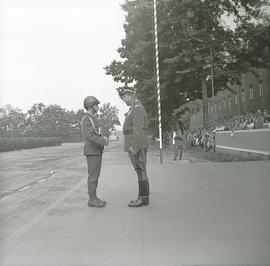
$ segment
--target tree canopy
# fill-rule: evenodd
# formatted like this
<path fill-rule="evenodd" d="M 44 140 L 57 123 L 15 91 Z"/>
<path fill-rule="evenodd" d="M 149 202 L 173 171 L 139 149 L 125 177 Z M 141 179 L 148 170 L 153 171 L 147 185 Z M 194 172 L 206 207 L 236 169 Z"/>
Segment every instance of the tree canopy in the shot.
<path fill-rule="evenodd" d="M 61 137 L 63 141 L 76 140 L 81 140 L 81 123 L 84 112 L 83 108 L 77 111 L 70 111 L 63 108 L 58 105 L 46 105 L 42 103 L 35 104 L 25 113 L 20 110 L 9 105 L 0 109 L 0 136 L 15 136 L 17 137 L 22 136 L 45 137 Z M 109 136 L 115 125 L 119 125 L 118 110 L 116 107 L 112 106 L 108 103 L 104 103 L 100 110 L 100 122 L 101 126 L 104 131 L 105 136 Z"/>
<path fill-rule="evenodd" d="M 227 86 L 228 82 L 238 80 L 241 73 L 250 71 L 254 68 L 269 67 L 269 21 L 262 11 L 267 4 L 266 0 L 202 0 L 198 1 L 190 0 L 164 0 L 157 2 L 157 12 L 159 47 L 159 55 L 161 91 L 161 99 L 163 127 L 168 127 L 173 111 L 188 99 L 190 100 L 210 96 L 210 83 L 207 79 L 211 73 L 211 66 L 213 72 L 215 93 Z M 153 1 L 139 0 L 128 0 L 121 6 L 126 13 L 124 28 L 126 35 L 118 49 L 121 60 L 115 60 L 105 67 L 106 74 L 112 75 L 115 81 L 126 84 L 135 83 L 138 96 L 145 105 L 150 117 L 151 126 L 154 127 L 157 121 L 155 67 L 153 12 Z M 202 91 L 203 87 L 206 92 Z"/>
<path fill-rule="evenodd" d="M 120 122 L 118 116 L 119 110 L 115 107 L 110 105 L 110 103 L 104 103 L 99 110 L 99 121 L 101 126 L 102 132 L 104 136 L 108 137 L 112 134 L 110 133 L 115 129 L 115 125 L 120 125 Z"/>

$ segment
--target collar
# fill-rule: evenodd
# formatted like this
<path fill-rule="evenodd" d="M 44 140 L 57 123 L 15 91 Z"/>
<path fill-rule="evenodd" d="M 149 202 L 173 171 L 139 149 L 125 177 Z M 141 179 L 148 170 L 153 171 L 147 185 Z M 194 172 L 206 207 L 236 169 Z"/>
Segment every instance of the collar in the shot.
<path fill-rule="evenodd" d="M 87 111 L 87 114 L 94 118 L 97 118 L 98 116 L 97 112 L 95 115 L 92 111 L 88 110 L 90 111 Z"/>
<path fill-rule="evenodd" d="M 132 107 L 137 107 L 140 103 L 140 102 L 137 98 L 132 105 L 131 107 L 134 108 Z"/>
<path fill-rule="evenodd" d="M 123 115 L 128 116 L 130 114 L 134 107 L 136 107 L 140 105 L 140 102 L 137 98 L 134 103 L 130 106 L 128 112 Z"/>

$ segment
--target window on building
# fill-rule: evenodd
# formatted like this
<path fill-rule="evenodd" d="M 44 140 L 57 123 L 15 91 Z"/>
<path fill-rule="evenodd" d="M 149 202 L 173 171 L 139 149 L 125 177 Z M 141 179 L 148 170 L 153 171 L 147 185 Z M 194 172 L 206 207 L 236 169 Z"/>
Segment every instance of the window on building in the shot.
<path fill-rule="evenodd" d="M 259 82 L 259 96 L 263 96 L 263 82 L 261 79 Z"/>
<path fill-rule="evenodd" d="M 238 104 L 238 95 L 235 95 L 235 104 Z"/>
<path fill-rule="evenodd" d="M 215 112 L 217 112 L 217 105 L 215 103 L 214 108 Z"/>
<path fill-rule="evenodd" d="M 222 104 L 223 103 L 219 102 L 219 109 L 221 112 L 222 108 Z"/>
<path fill-rule="evenodd" d="M 245 90 L 242 90 L 241 92 L 241 96 L 242 102 L 245 102 Z"/>
<path fill-rule="evenodd" d="M 224 97 L 223 102 L 224 109 L 226 109 L 226 99 Z"/>
<path fill-rule="evenodd" d="M 231 96 L 229 96 L 228 101 L 228 106 L 231 107 Z"/>
<path fill-rule="evenodd" d="M 249 89 L 250 95 L 250 100 L 253 100 L 254 98 L 254 89 L 251 85 Z"/>

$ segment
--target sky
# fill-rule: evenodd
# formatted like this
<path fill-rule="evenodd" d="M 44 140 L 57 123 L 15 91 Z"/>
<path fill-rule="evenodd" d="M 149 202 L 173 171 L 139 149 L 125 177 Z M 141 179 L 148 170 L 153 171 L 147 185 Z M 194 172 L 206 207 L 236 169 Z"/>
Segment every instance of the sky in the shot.
<path fill-rule="evenodd" d="M 121 0 L 0 0 L 0 107 L 9 104 L 20 109 L 24 112 L 30 109 L 33 104 L 42 102 L 47 105 L 56 104 L 66 109 L 76 111 L 82 108 L 83 100 L 87 95 L 95 95 L 102 103 L 109 102 L 120 110 L 120 121 L 123 121 L 123 114 L 128 108 L 120 99 L 115 89 L 122 84 L 114 82 L 111 76 L 106 75 L 103 68 L 115 59 L 119 59 L 117 50 L 121 45 L 121 39 L 125 38 L 123 26 L 125 14 L 120 5 Z"/>
<path fill-rule="evenodd" d="M 101 104 L 109 102 L 118 108 L 120 121 L 124 120 L 124 114 L 129 108 L 121 101 L 115 89 L 122 85 L 113 81 L 112 77 L 106 75 L 103 68 L 115 59 L 119 59 L 117 50 L 121 45 L 121 39 L 125 38 L 123 26 L 125 15 L 119 4 L 125 0 L 0 0 L 0 108 L 8 104 L 25 112 L 30 109 L 33 104 L 42 102 L 47 105 L 56 104 L 66 109 L 76 111 L 82 108 L 83 100 L 87 95 L 94 95 L 100 100 Z"/>

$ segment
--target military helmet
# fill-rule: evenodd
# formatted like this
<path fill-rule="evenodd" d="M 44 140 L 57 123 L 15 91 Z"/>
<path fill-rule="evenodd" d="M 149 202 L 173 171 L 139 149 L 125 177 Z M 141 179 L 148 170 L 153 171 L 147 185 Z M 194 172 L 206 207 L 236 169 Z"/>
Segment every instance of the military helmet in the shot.
<path fill-rule="evenodd" d="M 84 108 L 86 108 L 86 109 L 91 106 L 96 104 L 97 106 L 100 102 L 93 96 L 87 96 L 84 100 Z"/>
<path fill-rule="evenodd" d="M 135 89 L 130 87 L 124 86 L 125 87 L 121 87 L 117 88 L 118 93 L 121 98 L 122 98 L 124 94 L 131 94 L 135 95 Z"/>

